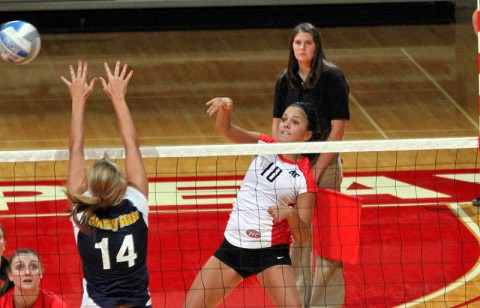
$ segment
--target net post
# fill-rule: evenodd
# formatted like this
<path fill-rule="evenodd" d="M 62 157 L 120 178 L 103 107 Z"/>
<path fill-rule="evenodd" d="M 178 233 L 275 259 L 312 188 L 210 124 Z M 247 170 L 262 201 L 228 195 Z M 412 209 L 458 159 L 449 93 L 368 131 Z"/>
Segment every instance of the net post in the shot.
<path fill-rule="evenodd" d="M 478 108 L 477 113 L 479 126 L 478 124 L 479 131 L 478 142 L 478 148 L 480 152 L 480 40 L 479 36 L 480 22 L 480 18 L 479 20 L 478 15 L 480 8 L 480 0 L 477 0 L 477 4 L 476 9 L 473 13 L 472 18 L 472 23 L 474 31 L 477 37 L 477 67 L 478 81 L 477 79 L 478 85 Z"/>
<path fill-rule="evenodd" d="M 474 30 L 476 31 L 477 39 L 477 72 L 479 77 L 478 78 L 478 88 L 479 92 L 478 97 L 478 115 L 479 121 L 478 119 L 479 124 L 478 126 L 479 130 L 478 143 L 478 151 L 480 151 L 480 43 L 479 34 L 480 24 L 480 20 L 478 17 L 478 13 L 480 9 L 480 0 L 477 0 L 477 6 L 476 10 L 473 14 L 473 19 L 472 21 L 474 25 Z M 474 206 L 480 206 L 480 197 L 476 197 L 472 202 L 473 207 Z"/>

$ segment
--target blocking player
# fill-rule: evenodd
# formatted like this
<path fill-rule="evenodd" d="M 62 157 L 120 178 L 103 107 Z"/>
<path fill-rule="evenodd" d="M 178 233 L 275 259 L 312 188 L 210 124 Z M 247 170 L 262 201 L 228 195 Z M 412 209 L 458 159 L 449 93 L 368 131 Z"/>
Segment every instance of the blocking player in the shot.
<path fill-rule="evenodd" d="M 105 156 L 99 160 L 87 171 L 84 152 L 84 123 L 86 102 L 93 90 L 97 77 L 87 83 L 87 62 L 79 61 L 76 71 L 70 64 L 70 80 L 62 76 L 62 80 L 68 87 L 72 100 L 72 111 L 70 128 L 68 177 L 66 194 L 72 205 L 72 218 L 75 236 L 82 263 L 84 278 L 84 289 L 82 307 L 151 307 L 151 300 L 148 288 L 149 278 L 146 261 L 147 251 L 148 217 L 148 181 L 140 150 L 137 134 L 125 97 L 128 84 L 133 74 L 126 64 L 121 65 L 118 60 L 112 73 L 107 63 L 104 64 L 107 79 L 100 77 L 104 92 L 111 100 L 117 120 L 117 125 L 125 150 L 125 170 Z"/>

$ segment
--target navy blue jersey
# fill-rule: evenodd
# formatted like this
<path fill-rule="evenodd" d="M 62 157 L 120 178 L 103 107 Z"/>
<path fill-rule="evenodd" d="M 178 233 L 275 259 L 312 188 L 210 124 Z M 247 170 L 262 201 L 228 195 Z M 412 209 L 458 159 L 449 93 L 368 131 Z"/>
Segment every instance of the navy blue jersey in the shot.
<path fill-rule="evenodd" d="M 94 228 L 90 234 L 84 234 L 74 225 L 75 234 L 84 274 L 84 293 L 82 305 L 91 307 L 93 303 L 101 307 L 112 307 L 123 304 L 128 304 L 135 307 L 151 305 L 150 295 L 148 290 L 149 276 L 146 263 L 148 236 L 148 202 L 144 195 L 132 187 L 128 187 L 123 200 L 118 206 L 96 210 L 89 223 Z"/>

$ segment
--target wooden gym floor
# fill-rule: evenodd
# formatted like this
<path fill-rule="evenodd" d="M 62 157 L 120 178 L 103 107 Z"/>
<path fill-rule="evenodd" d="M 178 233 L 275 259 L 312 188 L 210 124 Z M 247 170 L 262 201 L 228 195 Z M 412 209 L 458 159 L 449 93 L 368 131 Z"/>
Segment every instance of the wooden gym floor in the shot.
<path fill-rule="evenodd" d="M 42 34 L 42 50 L 35 61 L 25 66 L 16 66 L 0 62 L 0 150 L 14 150 L 48 148 L 66 148 L 69 117 L 69 95 L 59 76 L 68 73 L 67 66 L 82 58 L 90 62 L 90 77 L 103 74 L 102 62 L 120 60 L 131 65 L 135 72 L 127 97 L 139 130 L 142 145 L 183 144 L 201 144 L 222 142 L 212 131 L 212 120 L 205 116 L 204 102 L 215 96 L 231 96 L 236 102 L 236 119 L 241 119 L 244 126 L 267 133 L 270 131 L 273 90 L 277 74 L 286 66 L 290 29 L 251 29 L 247 30 L 178 31 L 66 34 Z M 472 136 L 478 135 L 477 123 L 478 107 L 477 45 L 468 14 L 460 14 L 457 23 L 445 25 L 353 27 L 321 28 L 326 55 L 346 72 L 351 91 L 350 103 L 352 118 L 347 124 L 345 140 Z M 119 146 L 111 110 L 99 86 L 92 95 L 86 127 L 86 146 Z"/>
<path fill-rule="evenodd" d="M 24 67 L 0 62 L 0 150 L 66 149 L 70 114 L 70 102 L 68 92 L 58 76 L 68 74 L 67 67 L 79 59 L 88 60 L 90 77 L 103 75 L 103 61 L 113 64 L 117 59 L 127 63 L 136 71 L 129 87 L 127 98 L 138 130 L 142 146 L 211 144 L 224 142 L 213 132 L 213 120 L 206 116 L 204 102 L 215 96 L 231 96 L 236 103 L 234 120 L 250 129 L 270 134 L 273 91 L 277 74 L 286 66 L 290 29 L 250 29 L 246 30 L 216 30 L 58 34 L 42 34 L 42 49 L 37 59 Z M 345 72 L 351 91 L 350 102 L 351 118 L 346 127 L 345 140 L 457 137 L 478 137 L 478 102 L 477 39 L 473 32 L 469 12 L 458 12 L 457 23 L 444 25 L 348 27 L 321 28 L 326 55 Z M 98 84 L 88 105 L 86 131 L 86 147 L 121 147 L 112 110 Z M 466 211 L 478 228 L 479 218 L 478 209 L 465 204 Z M 480 285 L 478 276 L 468 285 L 480 294 Z M 466 302 L 473 297 L 465 298 L 461 291 L 454 300 Z M 424 306 L 440 307 L 442 302 L 435 301 Z"/>

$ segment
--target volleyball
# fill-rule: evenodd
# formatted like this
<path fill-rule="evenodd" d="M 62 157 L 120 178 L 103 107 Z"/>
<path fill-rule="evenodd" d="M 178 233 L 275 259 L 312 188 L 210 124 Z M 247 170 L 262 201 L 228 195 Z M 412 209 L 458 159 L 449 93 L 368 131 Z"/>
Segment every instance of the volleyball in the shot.
<path fill-rule="evenodd" d="M 3 23 L 0 27 L 0 56 L 4 61 L 15 64 L 26 64 L 34 60 L 37 56 L 41 47 L 41 40 L 40 35 L 35 26 L 27 22 L 18 20 Z"/>

